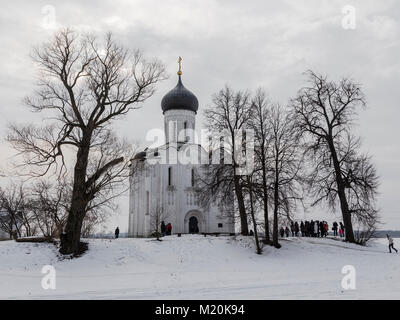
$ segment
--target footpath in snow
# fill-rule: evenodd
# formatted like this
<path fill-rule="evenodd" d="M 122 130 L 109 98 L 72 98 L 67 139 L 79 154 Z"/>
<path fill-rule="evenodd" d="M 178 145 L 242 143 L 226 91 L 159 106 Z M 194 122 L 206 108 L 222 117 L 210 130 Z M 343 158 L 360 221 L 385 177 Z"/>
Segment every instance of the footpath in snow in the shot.
<path fill-rule="evenodd" d="M 0 299 L 400 299 L 400 254 L 389 254 L 385 239 L 374 240 L 369 247 L 362 247 L 331 239 L 307 238 L 288 238 L 282 240 L 282 248 L 278 250 L 271 247 L 265 247 L 262 255 L 255 255 L 252 239 L 248 237 L 206 237 L 199 235 L 185 235 L 181 237 L 171 236 L 163 238 L 161 242 L 150 239 L 89 239 L 89 251 L 78 259 L 61 259 L 55 246 L 49 244 L 19 243 L 12 241 L 0 241 Z M 53 265 L 56 271 L 56 289 L 44 290 L 41 285 L 43 276 L 41 272 L 43 265 Z M 356 273 L 356 290 L 344 290 L 341 285 L 344 275 L 341 268 L 346 265 L 354 266 Z M 400 239 L 395 239 L 395 245 L 400 246 Z"/>

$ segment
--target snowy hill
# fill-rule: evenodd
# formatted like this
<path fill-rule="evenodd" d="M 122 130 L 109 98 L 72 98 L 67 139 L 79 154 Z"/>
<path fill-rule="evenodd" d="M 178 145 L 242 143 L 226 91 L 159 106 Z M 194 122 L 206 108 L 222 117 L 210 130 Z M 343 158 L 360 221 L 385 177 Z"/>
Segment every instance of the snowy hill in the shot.
<path fill-rule="evenodd" d="M 90 250 L 79 259 L 61 260 L 55 247 L 50 244 L 17 243 L 13 241 L 0 241 L 0 299 L 14 298 L 31 299 L 37 298 L 56 299 L 243 299 L 385 299 L 400 299 L 400 254 L 388 254 L 385 239 L 378 239 L 368 247 L 346 244 L 340 241 L 331 239 L 290 238 L 282 241 L 282 247 L 279 251 L 271 247 L 266 247 L 262 256 L 255 255 L 251 238 L 235 237 L 205 237 L 198 235 L 184 235 L 179 238 L 175 236 L 166 237 L 160 242 L 150 239 L 120 239 L 114 240 L 90 239 Z M 352 265 L 357 269 L 356 290 L 343 290 L 340 284 L 344 276 L 341 272 L 343 265 Z M 44 290 L 41 286 L 42 277 L 41 270 L 43 265 L 53 265 L 56 270 L 56 290 Z M 395 239 L 395 246 L 400 244 L 400 240 Z"/>

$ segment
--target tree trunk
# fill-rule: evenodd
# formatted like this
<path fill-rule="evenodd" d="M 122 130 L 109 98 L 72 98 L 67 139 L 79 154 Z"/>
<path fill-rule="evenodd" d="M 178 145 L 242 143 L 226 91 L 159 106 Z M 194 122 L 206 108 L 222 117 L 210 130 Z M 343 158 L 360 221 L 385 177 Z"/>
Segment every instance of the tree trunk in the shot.
<path fill-rule="evenodd" d="M 81 201 L 75 200 L 69 212 L 65 230 L 61 237 L 61 242 L 60 253 L 65 254 L 80 254 L 80 243 L 81 231 L 83 220 L 85 216 L 86 206 L 85 202 Z"/>
<path fill-rule="evenodd" d="M 345 228 L 345 240 L 348 242 L 355 243 L 354 233 L 352 225 L 351 214 L 348 207 L 348 204 L 345 192 L 345 183 L 343 179 L 336 151 L 333 140 L 328 141 L 330 149 L 334 166 L 335 173 L 338 192 L 343 221 Z"/>
<path fill-rule="evenodd" d="M 250 206 L 250 211 L 254 229 L 254 234 L 256 245 L 256 252 L 257 254 L 261 254 L 262 252 L 258 236 L 257 225 L 255 217 L 253 201 L 253 193 L 250 179 L 248 177 L 249 187 Z"/>
<path fill-rule="evenodd" d="M 247 236 L 249 233 L 248 228 L 248 224 L 244 200 L 242 187 L 240 183 L 240 177 L 236 175 L 235 174 L 234 180 L 235 192 L 238 203 L 241 225 L 241 234 Z"/>
<path fill-rule="evenodd" d="M 86 133 L 83 137 L 81 146 L 77 153 L 77 158 L 74 170 L 74 180 L 71 203 L 64 234 L 60 238 L 61 242 L 60 249 L 60 253 L 65 254 L 80 254 L 80 241 L 82 224 L 86 214 L 86 210 L 88 203 L 86 185 L 86 175 L 90 145 L 91 133 Z"/>
<path fill-rule="evenodd" d="M 262 168 L 263 180 L 262 178 L 263 198 L 264 221 L 265 237 L 265 243 L 270 243 L 269 225 L 268 214 L 268 194 L 267 185 L 266 172 L 265 163 L 263 163 Z"/>
<path fill-rule="evenodd" d="M 276 248 L 280 248 L 281 247 L 278 241 L 278 236 L 279 232 L 278 227 L 278 214 L 279 198 L 278 200 L 279 194 L 279 189 L 278 178 L 276 178 L 276 180 L 274 184 L 274 210 L 273 229 L 273 244 Z"/>
<path fill-rule="evenodd" d="M 16 215 L 18 213 L 13 213 L 10 215 L 11 225 L 11 235 L 13 232 L 13 225 L 15 228 L 15 232 L 17 233 L 18 237 L 22 237 L 21 231 L 19 227 L 19 224 L 17 220 Z"/>
<path fill-rule="evenodd" d="M 275 171 L 274 192 L 274 210 L 273 231 L 273 244 L 276 248 L 280 248 L 281 247 L 278 241 L 278 236 L 279 232 L 278 227 L 278 218 L 279 198 L 279 175 L 278 150 L 276 144 L 275 146 L 275 152 L 276 152 L 274 164 L 275 166 Z"/>

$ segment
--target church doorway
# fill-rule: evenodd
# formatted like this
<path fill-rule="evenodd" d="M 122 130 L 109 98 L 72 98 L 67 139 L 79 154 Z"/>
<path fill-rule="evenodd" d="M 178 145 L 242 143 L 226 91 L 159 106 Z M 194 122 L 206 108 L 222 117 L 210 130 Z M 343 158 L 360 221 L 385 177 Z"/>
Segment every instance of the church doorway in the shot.
<path fill-rule="evenodd" d="M 199 233 L 198 220 L 196 217 L 192 216 L 191 218 L 190 216 L 189 223 L 189 233 L 193 234 L 195 233 Z"/>

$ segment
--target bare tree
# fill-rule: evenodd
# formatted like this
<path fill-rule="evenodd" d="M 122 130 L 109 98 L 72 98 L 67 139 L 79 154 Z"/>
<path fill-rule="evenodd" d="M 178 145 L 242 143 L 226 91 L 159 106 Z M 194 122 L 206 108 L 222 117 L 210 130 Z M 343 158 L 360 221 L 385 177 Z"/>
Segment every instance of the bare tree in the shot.
<path fill-rule="evenodd" d="M 150 214 L 150 220 L 151 234 L 156 237 L 157 240 L 162 241 L 160 240 L 161 232 L 161 226 L 162 222 L 169 218 L 169 215 L 167 211 L 165 211 L 163 207 L 157 204 Z"/>
<path fill-rule="evenodd" d="M 147 62 L 138 51 L 131 53 L 115 41 L 109 33 L 102 44 L 93 36 L 80 37 L 73 31 L 66 29 L 55 34 L 51 41 L 34 50 L 33 59 L 42 71 L 35 97 L 26 99 L 27 105 L 36 112 L 43 112 L 50 115 L 50 124 L 37 127 L 31 125 L 23 127 L 12 125 L 7 139 L 24 157 L 24 164 L 29 166 L 31 175 L 42 176 L 54 169 L 61 175 L 67 169 L 65 155 L 67 147 L 75 156 L 72 193 L 65 230 L 61 238 L 60 252 L 64 254 L 79 253 L 82 224 L 91 202 L 98 194 L 111 187 L 122 167 L 126 169 L 129 159 L 124 158 L 124 149 L 114 149 L 110 152 L 103 152 L 107 157 L 97 157 L 98 151 L 105 145 L 111 145 L 115 140 L 110 132 L 113 122 L 139 106 L 154 93 L 156 83 L 164 78 L 164 67 L 156 60 Z M 92 155 L 98 160 L 93 160 Z"/>
<path fill-rule="evenodd" d="M 73 186 L 72 179 L 64 178 L 55 182 L 41 179 L 36 181 L 31 184 L 29 197 L 28 206 L 34 217 L 36 227 L 41 232 L 43 236 L 52 238 L 59 237 L 64 229 L 67 220 L 69 208 L 71 200 Z M 100 193 L 92 200 L 88 203 L 86 214 L 82 224 L 81 236 L 86 237 L 90 236 L 101 223 L 105 222 L 110 211 L 115 211 L 117 208 L 116 203 L 113 202 L 115 190 L 110 194 Z"/>
<path fill-rule="evenodd" d="M 29 206 L 35 218 L 35 222 L 38 228 L 45 237 L 59 237 L 63 230 L 67 217 L 68 209 L 70 201 L 70 188 L 68 188 L 68 183 L 64 178 L 56 183 L 51 183 L 48 181 L 40 180 L 34 183 L 31 187 L 31 198 Z"/>
<path fill-rule="evenodd" d="M 234 183 L 232 177 L 234 175 L 232 166 L 221 163 L 211 163 L 213 164 L 201 166 L 199 171 L 195 170 L 196 192 L 200 205 L 205 208 L 209 208 L 211 204 L 217 204 L 220 213 L 220 217 L 230 217 L 233 213 L 235 219 L 240 218 L 240 214 L 236 216 L 236 212 L 235 208 L 236 204 L 234 192 Z M 224 149 L 219 151 L 223 153 Z M 212 156 L 210 152 L 210 157 Z"/>
<path fill-rule="evenodd" d="M 0 219 L 0 228 L 4 233 L 8 234 L 9 239 L 12 239 L 13 233 L 15 230 L 15 224 L 18 220 L 15 214 L 11 210 L 11 215 L 9 210 L 3 208 L 4 202 L 7 197 L 4 192 L 4 190 L 0 189 Z"/>
<path fill-rule="evenodd" d="M 330 81 L 325 77 L 308 71 L 308 85 L 299 91 L 298 95 L 291 103 L 298 127 L 307 140 L 307 153 L 310 157 L 313 171 L 309 180 L 309 186 L 315 200 L 313 206 L 326 199 L 330 208 L 334 209 L 339 201 L 346 232 L 346 241 L 356 242 L 353 231 L 352 216 L 355 215 L 359 221 L 377 221 L 367 217 L 375 217 L 377 213 L 375 206 L 375 197 L 378 185 L 378 179 L 375 168 L 372 164 L 369 157 L 359 153 L 360 144 L 359 139 L 353 136 L 351 132 L 359 108 L 365 106 L 365 99 L 360 87 L 357 83 L 348 79 L 343 79 L 337 83 Z"/>
<path fill-rule="evenodd" d="M 356 215 L 353 219 L 353 223 L 355 232 L 354 232 L 356 243 L 361 245 L 365 245 L 370 239 L 374 237 L 378 224 L 380 223 L 378 213 L 376 210 L 374 213 L 366 215 Z"/>
<path fill-rule="evenodd" d="M 259 194 L 258 196 L 261 200 L 263 207 L 265 239 L 265 243 L 270 244 L 269 211 L 268 213 L 269 205 L 269 193 L 272 191 L 270 187 L 268 173 L 271 162 L 270 152 L 271 142 L 270 108 L 273 106 L 268 99 L 265 91 L 258 89 L 252 99 L 251 110 L 252 117 L 249 118 L 249 127 L 254 130 L 255 144 L 255 157 L 256 173 L 255 171 L 253 180 L 260 180 L 259 185 L 256 186 L 255 193 L 259 190 Z"/>
<path fill-rule="evenodd" d="M 269 120 L 271 128 L 271 145 L 270 152 L 272 159 L 272 163 L 270 167 L 272 176 L 271 180 L 273 188 L 272 202 L 273 212 L 273 245 L 279 249 L 278 236 L 279 232 L 278 227 L 278 223 L 279 215 L 285 215 L 287 218 L 296 207 L 296 202 L 301 200 L 299 189 L 299 182 L 301 182 L 301 170 L 302 157 L 299 133 L 290 114 L 278 106 L 271 108 Z"/>
<path fill-rule="evenodd" d="M 32 212 L 29 206 L 29 194 L 24 184 L 22 183 L 17 184 L 11 183 L 4 189 L 0 189 L 0 207 L 2 210 L 3 214 L 0 220 L 0 227 L 3 231 L 8 233 L 12 237 L 15 232 L 17 237 L 32 236 L 37 234 L 37 230 Z"/>
<path fill-rule="evenodd" d="M 229 153 L 230 159 L 223 164 L 215 164 L 209 169 L 214 171 L 214 176 L 207 175 L 212 181 L 203 181 L 207 192 L 212 190 L 214 197 L 228 190 L 234 190 L 236 200 L 239 211 L 241 226 L 241 234 L 248 235 L 248 219 L 245 207 L 243 191 L 243 178 L 237 173 L 240 166 L 238 159 L 242 156 L 242 142 L 238 136 L 239 131 L 246 128 L 248 119 L 250 115 L 250 93 L 241 91 L 235 92 L 227 86 L 213 96 L 213 105 L 205 110 L 206 126 L 211 134 L 215 137 L 223 137 L 223 144 L 229 148 Z M 224 149 L 220 147 L 221 140 L 217 139 L 217 150 L 222 150 L 224 161 L 227 154 Z"/>
<path fill-rule="evenodd" d="M 81 235 L 86 238 L 91 236 L 96 232 L 94 231 L 98 230 L 101 225 L 107 221 L 108 213 L 109 212 L 103 208 L 105 207 L 101 208 L 97 208 L 89 211 L 86 215 L 83 221 Z"/>

